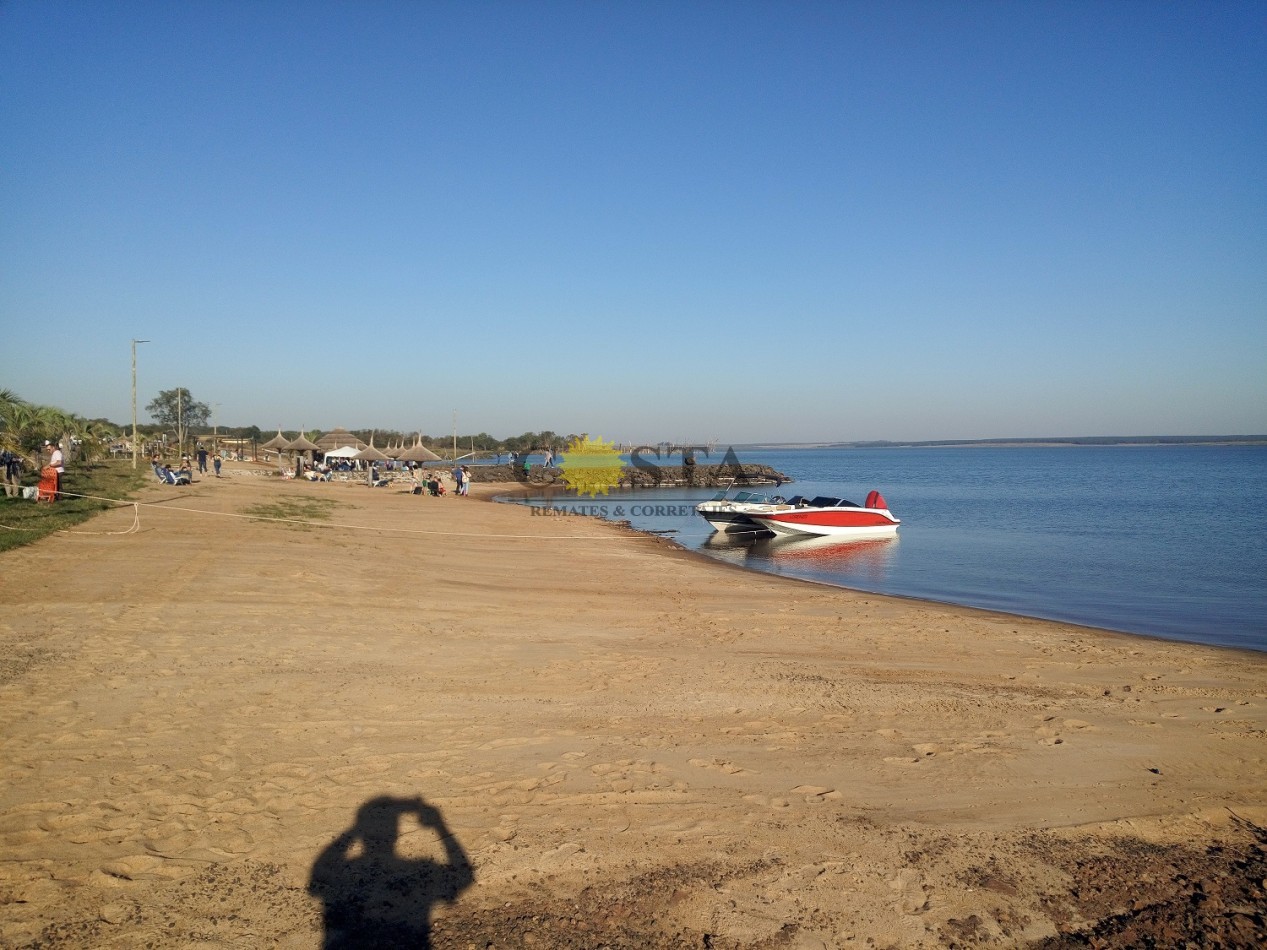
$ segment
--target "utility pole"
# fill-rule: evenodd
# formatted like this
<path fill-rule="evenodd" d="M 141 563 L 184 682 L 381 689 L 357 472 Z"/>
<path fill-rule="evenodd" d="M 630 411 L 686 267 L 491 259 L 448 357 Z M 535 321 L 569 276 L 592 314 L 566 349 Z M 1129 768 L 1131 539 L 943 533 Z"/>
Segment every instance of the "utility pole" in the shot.
<path fill-rule="evenodd" d="M 139 454 L 137 419 L 137 361 L 136 348 L 138 343 L 148 343 L 148 340 L 131 339 L 132 368 L 132 466 L 134 470 L 138 468 L 138 452 Z"/>
<path fill-rule="evenodd" d="M 456 420 L 457 416 L 457 411 L 453 410 L 453 431 L 452 435 L 453 453 L 454 462 L 456 462 L 458 456 L 457 449 L 457 444 L 456 440 L 457 430 Z"/>

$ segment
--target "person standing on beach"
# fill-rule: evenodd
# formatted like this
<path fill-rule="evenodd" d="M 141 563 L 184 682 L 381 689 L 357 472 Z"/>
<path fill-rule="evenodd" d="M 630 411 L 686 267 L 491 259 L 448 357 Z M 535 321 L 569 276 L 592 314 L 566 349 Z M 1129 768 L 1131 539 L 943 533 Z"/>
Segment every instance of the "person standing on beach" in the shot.
<path fill-rule="evenodd" d="M 219 478 L 221 475 L 221 471 L 222 461 L 221 456 L 218 454 L 213 457 L 213 462 L 215 477 Z"/>
<path fill-rule="evenodd" d="M 0 464 L 3 468 L 4 489 L 6 497 L 18 497 L 20 493 L 21 465 L 21 456 L 7 449 L 0 453 Z"/>
<path fill-rule="evenodd" d="M 465 497 L 469 495 L 470 473 L 468 466 L 462 465 L 460 471 L 462 477 L 458 485 L 458 495 Z"/>
<path fill-rule="evenodd" d="M 202 443 L 198 443 L 196 454 L 199 474 L 207 474 L 207 463 L 208 453 L 205 447 Z"/>
<path fill-rule="evenodd" d="M 63 453 L 61 444 L 60 442 L 52 447 L 49 463 L 49 465 L 56 473 L 56 488 L 54 500 L 59 500 L 62 492 L 62 483 L 65 470 Z"/>

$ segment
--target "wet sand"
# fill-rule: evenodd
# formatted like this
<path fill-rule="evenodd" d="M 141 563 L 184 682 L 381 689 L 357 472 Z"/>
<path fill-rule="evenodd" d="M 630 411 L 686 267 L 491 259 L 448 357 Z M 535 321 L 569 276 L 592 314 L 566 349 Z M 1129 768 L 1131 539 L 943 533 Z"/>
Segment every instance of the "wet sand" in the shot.
<path fill-rule="evenodd" d="M 1127 947 L 1148 933 L 1167 942 L 1199 928 L 1234 946 L 1261 941 L 1267 789 L 1267 657 L 823 587 L 739 570 L 593 519 L 549 517 L 476 499 L 428 498 L 355 484 L 290 482 L 234 467 L 187 488 L 147 487 L 136 532 L 130 506 L 0 559 L 0 946 L 236 947 L 407 944 L 447 947 L 790 947 L 1074 944 L 1091 937 Z M 324 515 L 323 527 L 243 518 L 251 506 L 280 504 Z"/>

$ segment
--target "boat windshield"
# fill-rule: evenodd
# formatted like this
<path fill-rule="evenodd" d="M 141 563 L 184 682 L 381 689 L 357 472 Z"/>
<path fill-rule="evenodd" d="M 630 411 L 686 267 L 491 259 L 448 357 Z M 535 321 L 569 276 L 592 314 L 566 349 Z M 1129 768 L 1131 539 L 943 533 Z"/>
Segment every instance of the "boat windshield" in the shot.
<path fill-rule="evenodd" d="M 769 502 L 766 496 L 750 492 L 738 492 L 734 499 L 735 502 L 744 503 L 763 504 Z"/>
<path fill-rule="evenodd" d="M 808 504 L 812 507 L 860 507 L 855 503 L 841 498 L 828 496 L 819 496 L 812 499 Z"/>

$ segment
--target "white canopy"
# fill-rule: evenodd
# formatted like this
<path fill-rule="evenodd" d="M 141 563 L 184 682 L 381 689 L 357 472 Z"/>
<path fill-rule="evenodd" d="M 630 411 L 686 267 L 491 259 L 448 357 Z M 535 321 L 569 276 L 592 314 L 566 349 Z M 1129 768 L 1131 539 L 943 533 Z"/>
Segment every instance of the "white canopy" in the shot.
<path fill-rule="evenodd" d="M 360 450 L 354 446 L 345 446 L 339 448 L 333 449 L 324 453 L 325 459 L 338 458 L 352 458 L 356 456 Z"/>

